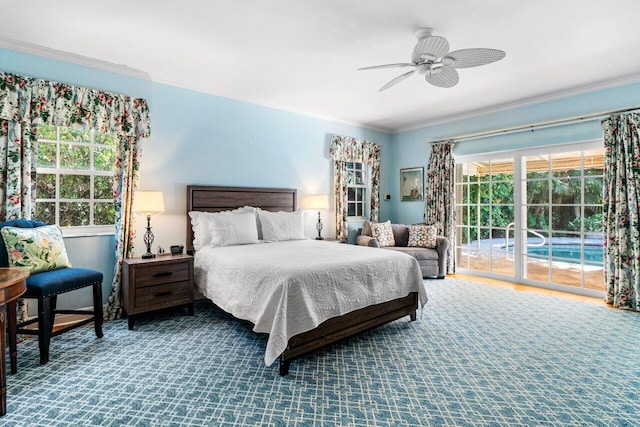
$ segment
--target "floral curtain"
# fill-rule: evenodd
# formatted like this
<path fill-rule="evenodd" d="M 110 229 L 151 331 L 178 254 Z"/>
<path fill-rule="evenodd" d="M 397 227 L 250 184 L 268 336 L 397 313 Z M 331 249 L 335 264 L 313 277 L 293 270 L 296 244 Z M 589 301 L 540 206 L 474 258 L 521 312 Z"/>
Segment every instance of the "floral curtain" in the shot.
<path fill-rule="evenodd" d="M 133 256 L 135 240 L 135 216 L 132 209 L 134 191 L 138 188 L 141 150 L 140 143 L 140 138 L 135 137 L 119 136 L 115 170 L 114 189 L 116 224 L 115 228 L 116 254 L 116 261 L 114 269 L 114 277 L 110 294 L 107 301 L 105 312 L 105 319 L 110 320 L 121 317 L 122 313 L 121 299 L 122 267 L 123 259 Z"/>
<path fill-rule="evenodd" d="M 140 139 L 150 136 L 149 112 L 146 100 L 92 89 L 12 74 L 0 71 L 0 152 L 2 171 L 0 182 L 0 194 L 3 198 L 0 215 L 8 219 L 23 218 L 30 219 L 34 210 L 37 151 L 37 132 L 39 124 L 68 127 L 85 130 L 91 129 L 115 134 L 119 142 L 116 154 L 116 177 L 114 185 L 114 193 L 116 212 L 116 272 L 107 306 L 106 318 L 113 318 L 114 313 L 119 314 L 120 264 L 123 257 L 131 254 L 133 246 L 133 219 L 130 211 L 131 198 L 138 181 Z M 122 236 L 128 236 L 123 245 Z"/>
<path fill-rule="evenodd" d="M 605 162 L 603 198 L 605 225 L 605 257 L 604 262 L 605 272 L 606 302 L 622 309 L 640 310 L 640 224 L 638 210 L 640 206 L 640 113 L 612 116 L 602 122 L 604 136 Z"/>
<path fill-rule="evenodd" d="M 456 221 L 455 210 L 455 161 L 452 154 L 453 140 L 445 143 L 433 144 L 429 158 L 425 186 L 425 198 L 424 219 L 425 223 L 436 226 L 438 235 L 446 236 L 450 241 L 454 243 Z M 448 249 L 447 258 L 447 274 L 455 274 L 455 252 L 452 244 Z"/>
<path fill-rule="evenodd" d="M 347 162 L 356 162 L 367 164 L 371 169 L 370 220 L 376 223 L 379 219 L 380 162 L 380 150 L 379 146 L 366 140 L 343 136 L 333 135 L 330 140 L 330 155 L 334 162 L 334 188 L 336 211 L 336 239 L 347 239 L 348 235 L 347 220 Z"/>

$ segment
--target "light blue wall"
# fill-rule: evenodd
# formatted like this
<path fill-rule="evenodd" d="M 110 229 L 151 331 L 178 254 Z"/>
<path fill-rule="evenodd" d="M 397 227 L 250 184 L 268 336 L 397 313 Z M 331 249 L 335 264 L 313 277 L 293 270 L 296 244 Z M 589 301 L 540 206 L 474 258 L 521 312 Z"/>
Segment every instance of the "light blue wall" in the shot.
<path fill-rule="evenodd" d="M 151 137 L 143 142 L 140 188 L 164 191 L 166 213 L 152 218 L 155 243 L 167 249 L 171 244 L 185 244 L 186 216 L 186 184 L 201 184 L 297 188 L 299 196 L 319 193 L 332 194 L 332 174 L 328 145 L 330 135 L 338 134 L 367 139 L 382 146 L 382 192 L 387 191 L 385 184 L 390 178 L 390 135 L 348 124 L 269 108 L 157 83 L 0 48 L 0 69 L 9 72 L 146 98 L 151 112 Z M 113 276 L 113 236 L 105 237 L 67 238 L 66 242 L 72 264 L 97 268 L 105 274 L 105 298 Z M 324 235 L 330 236 L 335 224 L 331 210 L 323 213 Z M 137 220 L 137 255 L 145 252 L 142 240 L 144 221 Z M 309 237 L 315 236 L 315 216 L 310 214 L 306 226 Z M 67 304 L 88 305 L 89 295 L 75 297 Z M 389 217 L 388 205 L 383 204 L 380 211 L 383 217 Z"/>
<path fill-rule="evenodd" d="M 405 223 L 422 222 L 424 205 L 422 202 L 399 202 L 399 170 L 403 168 L 424 166 L 426 171 L 430 150 L 428 142 L 433 140 L 476 132 L 492 130 L 582 115 L 620 108 L 624 108 L 640 104 L 640 83 L 627 85 L 564 98 L 556 99 L 488 114 L 399 133 L 391 136 L 391 154 L 390 158 L 392 163 L 391 180 L 387 182 L 387 188 L 392 189 L 392 199 L 389 204 L 390 219 L 394 222 Z M 599 119 L 583 122 L 541 129 L 466 141 L 455 144 L 454 155 L 460 155 L 482 153 L 589 140 L 603 138 Z"/>

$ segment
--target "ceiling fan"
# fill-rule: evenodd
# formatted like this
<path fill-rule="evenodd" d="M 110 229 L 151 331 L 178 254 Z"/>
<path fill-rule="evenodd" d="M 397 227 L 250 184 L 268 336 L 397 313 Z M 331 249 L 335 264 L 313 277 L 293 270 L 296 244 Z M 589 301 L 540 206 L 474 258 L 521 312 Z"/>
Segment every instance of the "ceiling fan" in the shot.
<path fill-rule="evenodd" d="M 432 28 L 424 28 L 414 32 L 418 40 L 413 50 L 410 63 L 397 63 L 365 67 L 357 70 L 365 70 L 402 67 L 413 67 L 413 69 L 393 79 L 380 88 L 379 93 L 401 82 L 416 73 L 425 75 L 426 82 L 438 87 L 447 88 L 455 86 L 459 81 L 459 75 L 456 69 L 474 67 L 484 65 L 501 60 L 507 55 L 503 50 L 484 48 L 469 48 L 449 52 L 449 43 L 444 37 L 434 36 Z"/>

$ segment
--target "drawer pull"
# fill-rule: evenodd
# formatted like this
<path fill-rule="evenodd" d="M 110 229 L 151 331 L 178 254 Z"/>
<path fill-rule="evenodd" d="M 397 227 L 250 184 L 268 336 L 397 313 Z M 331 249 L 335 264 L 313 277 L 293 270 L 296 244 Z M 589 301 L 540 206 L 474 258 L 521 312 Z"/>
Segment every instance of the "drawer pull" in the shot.
<path fill-rule="evenodd" d="M 162 272 L 154 274 L 154 277 L 164 277 L 171 276 L 172 274 L 172 272 Z"/>
<path fill-rule="evenodd" d="M 171 294 L 174 292 L 170 290 L 168 291 L 166 291 L 154 294 L 154 297 L 159 297 L 172 295 Z"/>

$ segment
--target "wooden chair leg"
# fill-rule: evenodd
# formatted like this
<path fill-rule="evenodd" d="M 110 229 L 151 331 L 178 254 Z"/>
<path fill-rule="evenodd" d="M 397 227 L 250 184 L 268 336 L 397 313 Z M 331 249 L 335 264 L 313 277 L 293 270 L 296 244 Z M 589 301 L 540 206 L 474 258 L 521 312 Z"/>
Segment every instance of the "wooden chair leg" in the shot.
<path fill-rule="evenodd" d="M 14 300 L 8 303 L 6 308 L 7 314 L 7 318 L 9 339 L 10 359 L 11 373 L 13 374 L 17 373 L 17 300 Z"/>
<path fill-rule="evenodd" d="M 57 306 L 57 295 L 50 296 L 50 334 L 52 334 L 55 323 L 55 319 Z"/>
<path fill-rule="evenodd" d="M 49 359 L 49 349 L 52 325 L 50 323 L 52 318 L 51 311 L 51 302 L 49 297 L 38 299 L 38 332 L 40 356 L 40 364 L 46 364 Z"/>
<path fill-rule="evenodd" d="M 98 282 L 93 284 L 93 292 L 94 314 L 94 321 L 95 333 L 98 338 L 103 337 L 102 327 L 103 321 L 103 316 L 102 295 L 101 284 L 102 283 Z"/>

